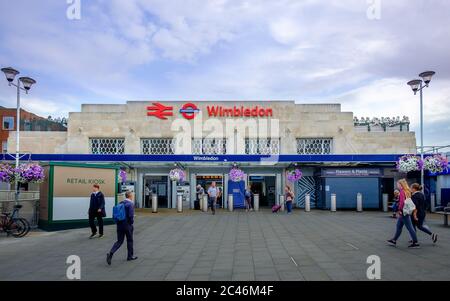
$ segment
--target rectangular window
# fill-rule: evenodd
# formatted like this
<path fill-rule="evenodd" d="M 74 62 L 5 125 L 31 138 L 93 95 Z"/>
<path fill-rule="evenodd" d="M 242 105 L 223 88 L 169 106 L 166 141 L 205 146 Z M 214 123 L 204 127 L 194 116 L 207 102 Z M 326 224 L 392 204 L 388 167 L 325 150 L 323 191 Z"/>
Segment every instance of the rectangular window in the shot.
<path fill-rule="evenodd" d="M 2 153 L 7 153 L 7 141 L 3 141 L 2 144 Z"/>
<path fill-rule="evenodd" d="M 125 150 L 125 139 L 123 138 L 90 138 L 90 150 L 91 154 L 124 154 Z"/>
<path fill-rule="evenodd" d="M 332 143 L 333 139 L 331 138 L 297 138 L 297 154 L 331 154 L 332 152 Z"/>
<path fill-rule="evenodd" d="M 248 154 L 269 155 L 280 154 L 280 139 L 264 138 L 246 138 L 245 141 L 245 153 Z"/>
<path fill-rule="evenodd" d="M 192 153 L 194 154 L 217 155 L 226 154 L 226 139 L 222 138 L 194 138 L 192 141 Z"/>
<path fill-rule="evenodd" d="M 141 153 L 147 155 L 167 155 L 174 154 L 174 139 L 170 138 L 145 138 L 141 139 Z"/>
<path fill-rule="evenodd" d="M 14 130 L 14 117 L 8 116 L 4 116 L 3 119 L 3 130 Z"/>

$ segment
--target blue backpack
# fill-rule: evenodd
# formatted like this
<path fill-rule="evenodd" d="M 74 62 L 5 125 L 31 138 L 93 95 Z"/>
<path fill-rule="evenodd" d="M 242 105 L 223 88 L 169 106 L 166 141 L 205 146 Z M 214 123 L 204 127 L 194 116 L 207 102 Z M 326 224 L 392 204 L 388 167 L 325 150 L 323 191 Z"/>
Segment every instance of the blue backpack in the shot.
<path fill-rule="evenodd" d="M 126 219 L 126 215 L 125 204 L 122 202 L 113 207 L 113 219 L 115 223 L 119 222 L 120 221 L 125 221 Z"/>

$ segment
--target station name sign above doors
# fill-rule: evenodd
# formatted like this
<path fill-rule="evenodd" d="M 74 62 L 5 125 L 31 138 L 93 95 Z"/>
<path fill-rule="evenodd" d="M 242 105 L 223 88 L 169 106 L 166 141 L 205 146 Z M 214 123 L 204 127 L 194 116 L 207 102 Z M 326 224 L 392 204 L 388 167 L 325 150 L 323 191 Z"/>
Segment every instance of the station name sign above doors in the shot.
<path fill-rule="evenodd" d="M 379 168 L 325 168 L 327 169 L 322 169 L 321 174 L 322 177 L 379 177 L 383 176 L 383 170 Z"/>
<path fill-rule="evenodd" d="M 243 117 L 252 118 L 256 118 L 273 117 L 273 110 L 269 107 L 262 107 L 257 105 L 253 106 L 240 106 L 206 105 L 206 113 L 208 117 L 220 117 L 239 118 Z M 147 116 L 152 116 L 166 121 L 169 117 L 174 116 L 174 110 L 184 118 L 190 120 L 195 118 L 195 117 L 200 111 L 199 107 L 193 103 L 186 103 L 175 109 L 174 106 L 167 106 L 155 101 L 151 106 L 147 106 Z"/>

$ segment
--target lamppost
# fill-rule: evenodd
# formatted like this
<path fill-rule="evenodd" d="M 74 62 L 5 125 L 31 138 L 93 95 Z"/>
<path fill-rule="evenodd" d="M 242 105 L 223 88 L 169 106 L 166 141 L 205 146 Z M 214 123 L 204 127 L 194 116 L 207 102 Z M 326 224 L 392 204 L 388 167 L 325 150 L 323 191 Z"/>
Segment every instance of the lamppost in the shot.
<path fill-rule="evenodd" d="M 19 177 L 18 170 L 19 166 L 20 138 L 20 91 L 22 90 L 27 94 L 33 84 L 37 83 L 35 80 L 29 77 L 21 77 L 17 79 L 17 83 L 13 82 L 15 78 L 20 72 L 10 67 L 6 68 L 2 68 L 1 71 L 4 73 L 9 84 L 9 86 L 13 86 L 17 88 L 17 98 L 16 133 L 16 144 L 15 165 L 16 169 L 15 182 L 15 202 L 17 206 L 19 199 L 19 188 L 18 175 Z"/>
<path fill-rule="evenodd" d="M 421 141 L 421 159 L 423 163 L 424 158 L 424 154 L 423 133 L 423 90 L 425 87 L 429 87 L 429 83 L 430 83 L 432 78 L 435 73 L 434 71 L 426 71 L 418 75 L 423 79 L 418 79 L 412 80 L 407 83 L 412 89 L 414 93 L 415 96 L 419 90 L 420 92 L 420 121 Z M 424 169 L 422 165 L 421 172 L 421 183 L 423 187 L 423 192 L 424 190 Z"/>

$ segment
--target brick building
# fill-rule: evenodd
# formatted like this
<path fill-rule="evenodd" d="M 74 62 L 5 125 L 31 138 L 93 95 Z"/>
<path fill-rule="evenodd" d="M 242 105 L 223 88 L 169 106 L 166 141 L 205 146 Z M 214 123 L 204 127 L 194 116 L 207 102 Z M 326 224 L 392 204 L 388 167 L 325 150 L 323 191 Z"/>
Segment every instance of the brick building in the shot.
<path fill-rule="evenodd" d="M 39 116 L 25 110 L 21 109 L 20 116 L 21 120 L 20 125 L 20 131 L 67 131 L 67 129 L 63 123 L 58 122 L 45 118 Z M 0 129 L 0 138 L 2 149 L 2 153 L 7 152 L 7 141 L 11 132 L 16 132 L 16 108 L 6 108 L 0 105 L 0 120 L 2 121 L 2 125 Z"/>

